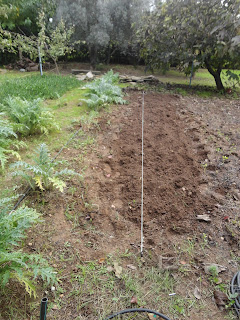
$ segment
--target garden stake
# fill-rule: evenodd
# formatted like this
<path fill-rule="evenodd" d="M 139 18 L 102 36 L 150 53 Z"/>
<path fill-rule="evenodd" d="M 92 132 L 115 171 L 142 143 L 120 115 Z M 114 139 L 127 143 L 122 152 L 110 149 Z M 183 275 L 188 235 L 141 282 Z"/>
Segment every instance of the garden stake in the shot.
<path fill-rule="evenodd" d="M 40 314 L 40 320 L 46 320 L 47 306 L 48 299 L 47 298 L 43 298 L 41 301 Z"/>
<path fill-rule="evenodd" d="M 38 46 L 39 61 L 40 71 L 41 76 L 43 76 L 42 65 L 41 54 L 40 50 L 40 46 Z"/>
<path fill-rule="evenodd" d="M 144 155 L 143 150 L 144 152 L 144 92 L 143 90 L 142 101 L 142 176 L 141 178 L 142 182 L 142 186 L 141 203 L 141 258 L 143 255 L 143 244 L 144 240 L 143 229 L 143 191 L 144 193 L 143 186 L 143 175 Z"/>

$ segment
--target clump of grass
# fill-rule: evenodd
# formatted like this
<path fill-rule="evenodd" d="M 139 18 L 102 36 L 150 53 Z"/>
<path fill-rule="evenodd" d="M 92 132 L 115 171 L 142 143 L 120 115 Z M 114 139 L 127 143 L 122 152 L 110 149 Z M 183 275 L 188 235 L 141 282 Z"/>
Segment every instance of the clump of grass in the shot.
<path fill-rule="evenodd" d="M 21 98 L 22 99 L 33 100 L 37 98 L 48 99 L 54 99 L 58 98 L 66 92 L 70 90 L 79 86 L 80 82 L 76 78 L 69 76 L 47 75 L 42 76 L 38 75 L 31 76 L 27 76 L 23 78 L 19 78 L 15 79 L 7 80 L 1 82 L 0 101 L 4 99 L 9 95 Z"/>

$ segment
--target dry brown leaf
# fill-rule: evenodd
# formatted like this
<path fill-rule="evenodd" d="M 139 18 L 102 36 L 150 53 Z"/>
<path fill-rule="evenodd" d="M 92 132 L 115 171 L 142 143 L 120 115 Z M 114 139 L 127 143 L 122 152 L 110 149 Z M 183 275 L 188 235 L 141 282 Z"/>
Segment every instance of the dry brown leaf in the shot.
<path fill-rule="evenodd" d="M 132 296 L 130 303 L 133 304 L 138 304 L 137 299 L 135 296 Z"/>
<path fill-rule="evenodd" d="M 101 258 L 97 261 L 101 264 L 103 264 L 105 262 L 105 258 Z"/>
<path fill-rule="evenodd" d="M 152 313 L 148 313 L 148 316 L 149 320 L 156 320 L 156 316 Z"/>
<path fill-rule="evenodd" d="M 194 291 L 194 295 L 196 299 L 200 300 L 201 298 L 201 293 L 199 288 L 197 287 L 195 287 Z"/>
<path fill-rule="evenodd" d="M 133 265 L 127 265 L 128 268 L 134 270 L 138 269 Z"/>
<path fill-rule="evenodd" d="M 228 302 L 229 300 L 227 295 L 223 292 L 219 290 L 215 290 L 213 294 L 214 294 L 214 298 L 216 303 L 218 307 L 225 306 Z"/>
<path fill-rule="evenodd" d="M 115 272 L 116 277 L 120 279 L 121 277 L 121 276 L 123 269 L 121 266 L 119 266 L 117 262 L 114 262 L 114 266 Z"/>

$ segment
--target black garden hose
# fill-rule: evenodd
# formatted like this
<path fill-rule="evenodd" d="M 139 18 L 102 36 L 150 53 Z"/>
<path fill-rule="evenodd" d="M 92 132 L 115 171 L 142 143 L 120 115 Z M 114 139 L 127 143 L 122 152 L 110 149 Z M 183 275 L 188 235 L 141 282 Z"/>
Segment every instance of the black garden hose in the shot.
<path fill-rule="evenodd" d="M 233 294 L 238 294 L 236 298 L 235 297 L 235 302 L 233 306 L 236 312 L 238 317 L 240 317 L 240 271 L 238 271 L 233 277 L 230 286 L 230 293 Z"/>
<path fill-rule="evenodd" d="M 128 309 L 120 311 L 107 317 L 105 320 L 107 320 L 114 319 L 112 318 L 119 316 L 117 315 L 122 315 L 127 313 L 144 312 L 150 313 L 156 315 L 165 320 L 171 320 L 171 319 L 160 313 L 149 309 L 141 308 L 134 308 L 132 309 Z"/>

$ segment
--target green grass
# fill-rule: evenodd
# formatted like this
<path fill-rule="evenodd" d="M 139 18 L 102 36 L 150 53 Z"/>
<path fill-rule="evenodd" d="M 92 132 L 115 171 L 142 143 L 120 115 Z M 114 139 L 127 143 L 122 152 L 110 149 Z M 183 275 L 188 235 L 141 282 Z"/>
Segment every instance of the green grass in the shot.
<path fill-rule="evenodd" d="M 74 77 L 69 76 L 47 75 L 42 76 L 38 75 L 34 75 L 17 78 L 9 78 L 5 75 L 0 77 L 0 83 L 1 87 L 0 92 L 0 101 L 7 97 L 9 95 L 22 98 L 23 99 L 32 100 L 37 98 L 48 99 L 56 99 L 63 95 L 66 92 L 72 89 L 80 86 L 80 82 Z"/>
<path fill-rule="evenodd" d="M 184 73 L 179 71 L 175 69 L 170 69 L 165 75 L 157 73 L 156 74 L 160 81 L 164 82 L 165 83 L 167 82 L 177 84 L 182 84 L 189 85 L 190 81 L 190 76 L 186 76 Z M 205 69 L 199 69 L 195 74 L 193 79 L 192 80 L 192 86 L 198 86 L 196 85 L 205 86 L 216 87 L 215 81 L 212 75 Z M 222 75 L 222 82 L 226 82 L 227 78 L 226 77 L 226 70 L 223 70 Z M 240 75 L 240 71 L 238 70 L 239 71 L 233 71 L 237 74 Z M 227 83 L 224 85 L 228 86 Z"/>

